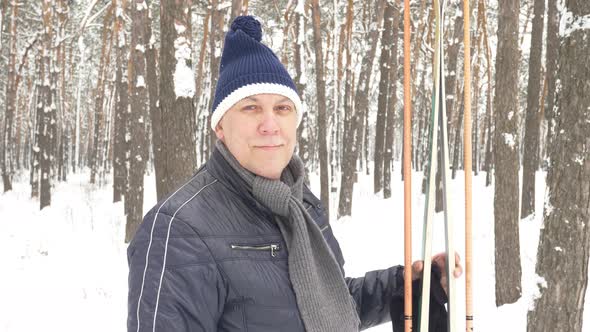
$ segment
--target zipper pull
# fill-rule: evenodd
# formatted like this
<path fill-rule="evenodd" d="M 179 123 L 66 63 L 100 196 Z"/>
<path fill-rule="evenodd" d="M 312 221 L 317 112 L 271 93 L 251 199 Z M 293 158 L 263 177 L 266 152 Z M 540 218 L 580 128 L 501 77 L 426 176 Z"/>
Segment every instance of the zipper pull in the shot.
<path fill-rule="evenodd" d="M 271 257 L 276 257 L 276 250 L 277 252 L 280 248 L 279 245 L 273 244 L 270 245 Z"/>

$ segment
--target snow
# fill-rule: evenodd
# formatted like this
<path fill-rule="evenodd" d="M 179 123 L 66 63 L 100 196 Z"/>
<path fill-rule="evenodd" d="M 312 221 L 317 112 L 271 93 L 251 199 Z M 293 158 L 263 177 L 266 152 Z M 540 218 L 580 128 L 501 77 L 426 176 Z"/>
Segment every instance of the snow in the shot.
<path fill-rule="evenodd" d="M 147 10 L 148 9 L 147 5 L 145 1 L 140 2 L 142 3 L 137 3 L 136 8 L 137 11 Z"/>
<path fill-rule="evenodd" d="M 193 71 L 186 63 L 191 60 L 191 51 L 190 44 L 185 37 L 180 36 L 174 41 L 176 64 L 174 75 L 174 87 L 176 98 L 193 98 L 195 91 L 195 85 Z"/>
<path fill-rule="evenodd" d="M 137 82 L 136 87 L 139 88 L 143 87 L 144 88 L 146 87 L 144 77 L 141 75 L 140 74 L 137 78 Z"/>
<path fill-rule="evenodd" d="M 124 32 L 122 28 L 119 32 L 118 39 L 117 47 L 121 48 L 125 47 L 126 43 L 125 33 Z"/>
<path fill-rule="evenodd" d="M 137 44 L 135 48 L 136 50 L 140 52 L 145 53 L 145 49 L 144 45 L 140 44 Z"/>
<path fill-rule="evenodd" d="M 175 28 L 176 31 L 178 35 L 179 35 L 183 34 L 186 30 L 186 27 L 184 25 L 180 24 L 179 24 L 175 22 L 174 24 Z"/>
<path fill-rule="evenodd" d="M 564 10 L 561 14 L 561 19 L 559 25 L 559 34 L 561 38 L 565 38 L 569 37 L 569 35 L 578 30 L 590 30 L 590 14 L 583 16 L 575 16 L 571 11 Z"/>
<path fill-rule="evenodd" d="M 503 133 L 502 136 L 504 139 L 504 143 L 511 148 L 514 149 L 515 143 L 515 139 L 513 134 L 507 133 Z"/>
<path fill-rule="evenodd" d="M 100 186 L 88 184 L 89 170 L 83 173 L 69 175 L 67 183 L 56 183 L 52 195 L 52 205 L 40 211 L 38 199 L 30 199 L 30 188 L 27 170 L 15 176 L 14 190 L 0 196 L 0 260 L 5 267 L 0 275 L 0 332 L 31 331 L 126 331 L 127 305 L 127 275 L 126 246 L 124 242 L 125 220 L 122 203 L 112 203 L 112 174 L 107 175 L 107 182 Z M 473 292 L 475 325 L 478 331 L 526 331 L 526 317 L 539 293 L 539 287 L 546 287 L 546 281 L 535 274 L 535 264 L 545 191 L 545 173 L 537 172 L 536 214 L 520 222 L 522 278 L 522 296 L 517 303 L 495 307 L 493 186 L 484 187 L 486 174 L 482 172 L 473 179 L 473 226 Z M 359 183 L 355 187 L 352 216 L 331 221 L 332 228 L 341 245 L 346 261 L 345 269 L 348 276 L 361 276 L 367 271 L 389 267 L 403 263 L 403 188 L 399 172 L 394 172 L 392 197 L 388 199 L 372 192 L 372 175 L 359 174 Z M 455 221 L 454 237 L 456 250 L 464 257 L 464 232 L 462 221 L 464 206 L 464 174 L 458 171 L 456 179 L 451 182 L 451 195 L 450 208 L 454 211 Z M 424 197 L 420 192 L 422 173 L 412 175 L 413 259 L 420 260 Z M 433 253 L 444 250 L 443 214 L 436 214 L 434 229 Z M 155 179 L 151 173 L 145 177 L 144 212 L 152 207 L 156 200 Z M 457 297 L 460 306 L 455 311 L 459 330 L 464 330 L 464 275 L 457 280 Z M 384 324 L 366 331 L 373 332 L 390 332 L 391 324 Z M 311 182 L 313 191 L 319 194 L 319 176 L 312 173 Z M 331 212 L 336 210 L 336 194 L 332 195 Z M 399 162 L 393 168 L 399 170 Z"/>
<path fill-rule="evenodd" d="M 156 43 L 156 40 L 154 34 L 152 33 L 150 37 L 149 44 L 148 44 L 150 48 L 150 49 L 154 47 Z"/>
<path fill-rule="evenodd" d="M 51 206 L 39 211 L 39 201 L 30 199 L 30 188 L 26 177 L 14 184 L 14 190 L 0 197 L 0 260 L 6 268 L 0 276 L 0 291 L 2 295 L 0 302 L 0 331 L 124 331 L 127 310 L 125 297 L 127 268 L 124 239 L 125 228 L 122 203 L 112 204 L 112 190 L 107 186 L 99 188 L 88 184 L 89 174 L 68 176 L 70 182 L 56 184 L 52 196 Z"/>

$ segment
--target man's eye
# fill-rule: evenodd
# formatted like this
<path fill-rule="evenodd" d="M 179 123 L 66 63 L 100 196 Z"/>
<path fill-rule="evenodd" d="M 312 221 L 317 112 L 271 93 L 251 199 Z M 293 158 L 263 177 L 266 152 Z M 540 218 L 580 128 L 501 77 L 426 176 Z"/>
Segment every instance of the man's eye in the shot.
<path fill-rule="evenodd" d="M 253 111 L 257 109 L 257 106 L 255 105 L 247 105 L 243 107 L 242 110 L 247 111 Z"/>
<path fill-rule="evenodd" d="M 277 110 L 281 111 L 282 112 L 288 112 L 292 110 L 291 106 L 287 105 L 279 105 L 281 106 L 277 106 Z"/>

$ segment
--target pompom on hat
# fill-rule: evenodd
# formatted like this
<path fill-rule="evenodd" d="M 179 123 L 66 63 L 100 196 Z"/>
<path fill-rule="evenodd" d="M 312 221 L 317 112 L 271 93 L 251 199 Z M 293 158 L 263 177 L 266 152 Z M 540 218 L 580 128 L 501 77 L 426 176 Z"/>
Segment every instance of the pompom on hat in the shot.
<path fill-rule="evenodd" d="M 211 127 L 213 131 L 225 113 L 236 103 L 246 97 L 258 94 L 277 94 L 287 97 L 294 103 L 298 118 L 297 124 L 299 125 L 304 109 L 293 80 L 286 69 L 272 50 L 261 42 L 262 36 L 261 23 L 252 16 L 238 16 L 234 20 L 226 36 L 219 69 L 219 77 L 216 88 L 212 109 Z"/>

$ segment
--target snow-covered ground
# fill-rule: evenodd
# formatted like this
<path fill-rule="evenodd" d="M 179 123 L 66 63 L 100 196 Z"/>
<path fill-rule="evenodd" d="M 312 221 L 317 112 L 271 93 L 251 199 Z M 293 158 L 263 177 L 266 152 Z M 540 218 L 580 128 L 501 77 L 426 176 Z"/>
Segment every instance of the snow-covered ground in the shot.
<path fill-rule="evenodd" d="M 53 191 L 51 207 L 38 211 L 39 201 L 30 199 L 30 187 L 26 176 L 15 182 L 13 191 L 0 195 L 0 261 L 4 267 L 0 274 L 0 332 L 38 331 L 125 331 L 127 307 L 127 277 L 126 246 L 123 242 L 125 225 L 122 203 L 113 204 L 110 183 L 100 187 L 88 184 L 89 174 L 71 175 L 67 183 L 57 184 Z M 517 303 L 496 308 L 495 303 L 493 211 L 493 187 L 484 187 L 485 173 L 480 173 L 473 181 L 473 196 L 474 278 L 473 292 L 475 325 L 478 331 L 526 331 L 526 312 L 531 307 L 536 288 L 534 268 L 545 187 L 545 173 L 537 173 L 537 217 L 520 222 L 523 296 Z M 333 228 L 345 255 L 347 275 L 360 276 L 366 271 L 403 263 L 403 186 L 397 171 L 392 198 L 385 200 L 372 193 L 372 176 L 360 175 L 360 185 L 355 186 L 353 217 L 332 221 Z M 454 217 L 456 250 L 461 254 L 464 250 L 464 228 L 462 223 L 464 210 L 463 173 L 459 172 L 451 185 L 451 210 Z M 413 175 L 413 254 L 415 259 L 420 259 L 424 196 L 420 194 L 421 172 Z M 436 219 L 433 253 L 444 250 L 444 237 L 442 213 Z M 146 176 L 145 211 L 155 203 L 155 188 L 154 177 Z M 464 303 L 464 276 L 458 279 L 458 303 Z M 457 312 L 459 330 L 464 330 L 464 306 L 460 305 Z M 374 332 L 392 331 L 389 323 L 370 330 Z M 319 182 L 314 176 L 312 186 L 317 194 Z"/>

